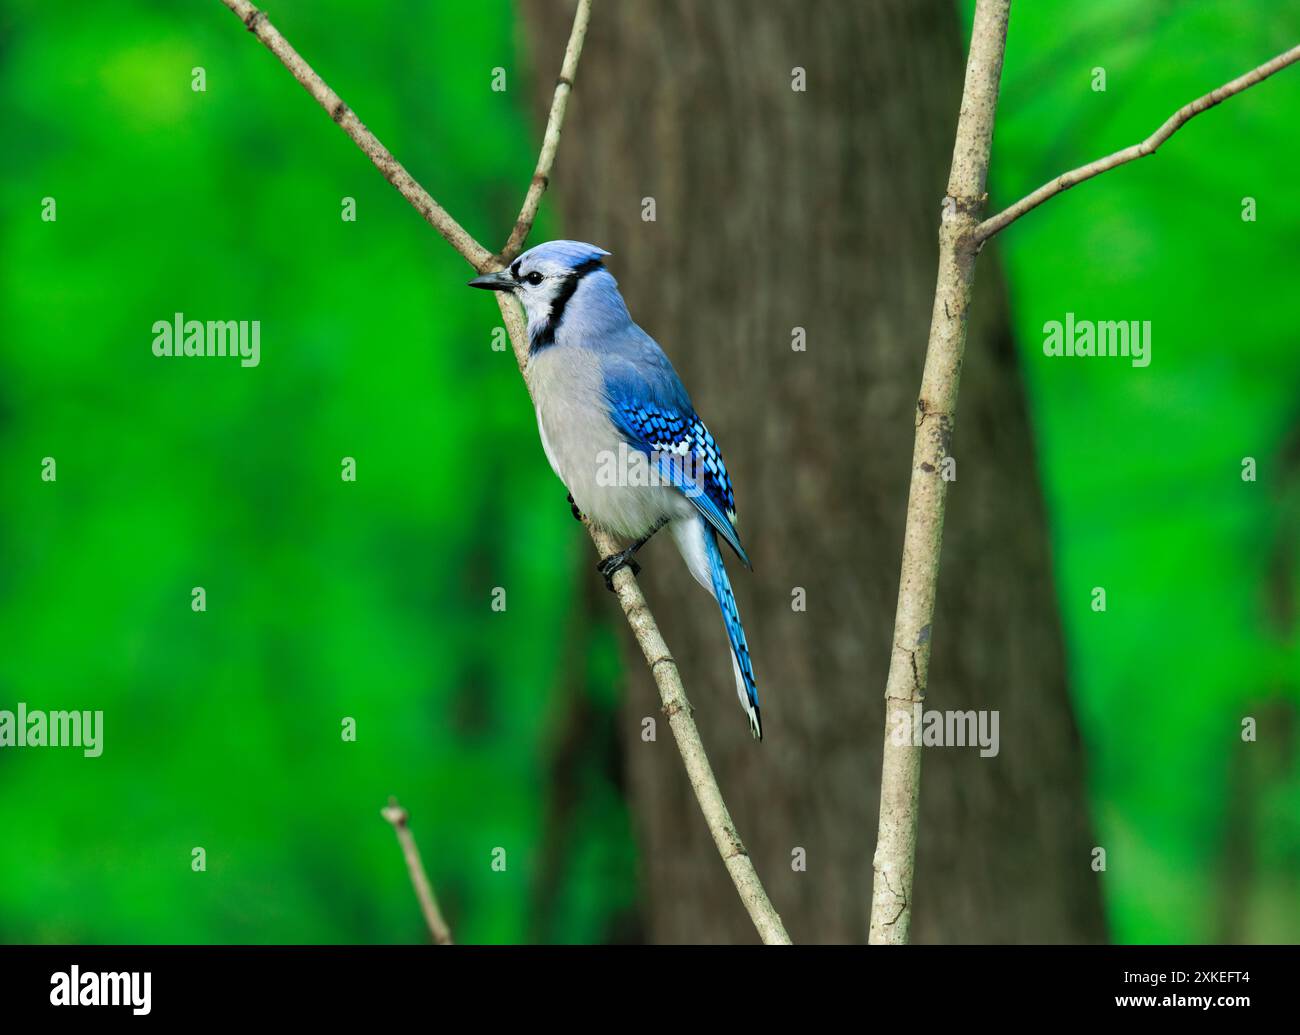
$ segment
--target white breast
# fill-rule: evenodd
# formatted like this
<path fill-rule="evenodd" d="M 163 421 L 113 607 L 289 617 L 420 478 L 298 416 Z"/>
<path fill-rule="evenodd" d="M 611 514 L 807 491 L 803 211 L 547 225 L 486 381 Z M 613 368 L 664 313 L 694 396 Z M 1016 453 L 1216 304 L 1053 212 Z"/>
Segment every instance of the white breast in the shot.
<path fill-rule="evenodd" d="M 627 454 L 627 447 L 608 415 L 599 355 L 571 345 L 548 347 L 530 358 L 528 372 L 536 403 L 539 433 L 549 463 L 566 486 L 578 507 L 592 522 L 624 538 L 635 539 L 649 531 L 661 517 L 672 517 L 691 512 L 692 506 L 679 492 L 669 487 L 627 483 L 628 479 L 621 476 L 627 466 L 618 460 Z"/>

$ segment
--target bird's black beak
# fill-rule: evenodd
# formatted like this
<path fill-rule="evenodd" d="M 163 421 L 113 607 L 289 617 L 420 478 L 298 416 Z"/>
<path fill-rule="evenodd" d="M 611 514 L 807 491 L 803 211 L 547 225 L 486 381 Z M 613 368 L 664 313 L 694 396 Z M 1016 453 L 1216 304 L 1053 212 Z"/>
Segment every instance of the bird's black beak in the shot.
<path fill-rule="evenodd" d="M 507 269 L 483 275 L 468 282 L 468 286 L 483 289 L 509 292 L 514 290 L 516 282 Z"/>

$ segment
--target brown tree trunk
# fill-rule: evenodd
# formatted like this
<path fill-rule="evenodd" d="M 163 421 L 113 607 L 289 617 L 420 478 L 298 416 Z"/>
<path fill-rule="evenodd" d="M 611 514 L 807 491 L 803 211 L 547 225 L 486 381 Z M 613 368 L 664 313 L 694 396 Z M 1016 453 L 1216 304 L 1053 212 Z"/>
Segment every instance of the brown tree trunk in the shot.
<path fill-rule="evenodd" d="M 728 459 L 754 575 L 730 564 L 757 669 L 767 740 L 754 744 L 736 700 L 724 632 L 714 604 L 690 579 L 667 539 L 642 553 L 647 594 L 678 661 L 724 794 L 772 899 L 796 942 L 865 941 L 868 923 L 887 666 L 918 388 L 935 281 L 937 227 L 961 89 L 963 44 L 953 0 L 622 0 L 597 4 L 551 188 L 565 235 L 605 245 L 634 317 L 668 352 Z M 1104 938 L 1079 746 L 1070 708 L 1042 508 L 1023 395 L 996 262 L 983 258 L 976 294 L 956 438 L 957 479 L 951 493 L 927 708 L 998 710 L 1001 753 L 984 759 L 971 747 L 925 752 L 913 940 L 1086 942 Z M 642 717 L 658 714 L 655 688 L 628 637 L 630 683 L 621 733 L 643 866 L 647 935 L 658 942 L 752 942 L 756 939 L 703 825 L 664 722 L 654 743 L 642 741 Z M 539 98 L 548 98 L 571 11 L 554 0 L 525 0 Z M 792 349 L 794 327 L 806 329 L 806 352 Z M 805 69 L 807 91 L 792 90 L 793 69 Z M 796 587 L 806 591 L 807 611 L 792 608 Z M 643 221 L 645 198 L 655 199 L 655 221 Z"/>

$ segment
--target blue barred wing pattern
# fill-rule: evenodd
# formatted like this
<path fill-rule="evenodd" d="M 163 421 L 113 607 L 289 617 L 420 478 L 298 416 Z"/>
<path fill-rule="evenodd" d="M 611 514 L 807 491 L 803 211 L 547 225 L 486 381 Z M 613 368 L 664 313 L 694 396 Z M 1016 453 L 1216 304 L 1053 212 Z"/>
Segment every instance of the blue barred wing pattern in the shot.
<path fill-rule="evenodd" d="M 747 567 L 751 566 L 736 531 L 737 516 L 733 486 L 717 443 L 703 422 L 694 412 L 647 401 L 620 401 L 613 406 L 611 415 L 615 424 L 636 448 L 649 455 L 658 456 L 660 472 L 684 493 L 728 543 Z"/>

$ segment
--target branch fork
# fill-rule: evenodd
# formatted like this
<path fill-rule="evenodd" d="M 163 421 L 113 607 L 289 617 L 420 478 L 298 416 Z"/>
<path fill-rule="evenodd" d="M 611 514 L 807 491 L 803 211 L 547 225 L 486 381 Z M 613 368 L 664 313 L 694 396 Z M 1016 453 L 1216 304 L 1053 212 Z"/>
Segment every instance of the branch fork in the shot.
<path fill-rule="evenodd" d="M 518 216 L 501 252 L 495 255 L 472 237 L 410 174 L 286 40 L 263 13 L 248 0 L 221 0 L 288 70 L 424 219 L 480 274 L 502 269 L 519 253 L 531 229 L 549 180 L 591 13 L 592 0 L 579 0 L 552 102 L 537 163 Z M 691 784 L 720 855 L 741 900 L 762 940 L 769 944 L 789 944 L 789 936 L 770 901 L 726 807 L 689 707 L 679 671 L 631 570 L 624 568 L 613 576 L 614 588 L 629 624 L 655 679 L 666 715 Z M 521 309 L 514 299 L 499 295 L 497 299 L 523 379 L 528 383 L 527 332 Z M 601 558 L 619 551 L 617 541 L 605 532 L 586 525 Z"/>
<path fill-rule="evenodd" d="M 1299 45 L 1179 109 L 1143 142 L 1062 174 L 994 216 L 980 221 L 987 198 L 985 189 L 1011 0 L 977 0 L 950 176 L 939 225 L 939 263 L 932 320 L 919 399 L 892 651 L 885 692 L 886 709 L 877 848 L 873 860 L 874 877 L 869 942 L 901 945 L 909 940 L 918 821 L 921 749 L 911 743 L 897 744 L 891 734 L 891 715 L 896 703 L 906 708 L 925 699 L 948 482 L 938 475 L 942 458 L 950 453 L 977 255 L 988 240 L 1044 201 L 1096 175 L 1150 154 L 1190 119 L 1300 59 Z"/>

